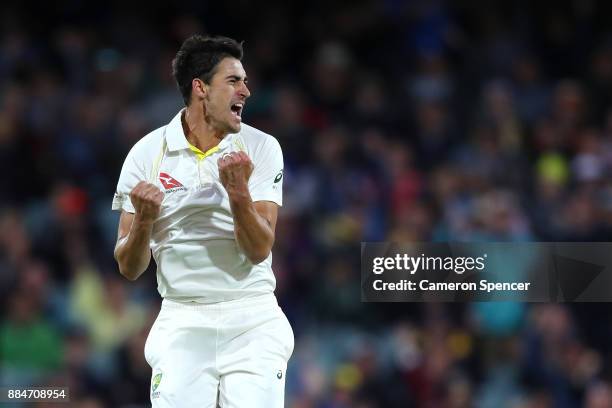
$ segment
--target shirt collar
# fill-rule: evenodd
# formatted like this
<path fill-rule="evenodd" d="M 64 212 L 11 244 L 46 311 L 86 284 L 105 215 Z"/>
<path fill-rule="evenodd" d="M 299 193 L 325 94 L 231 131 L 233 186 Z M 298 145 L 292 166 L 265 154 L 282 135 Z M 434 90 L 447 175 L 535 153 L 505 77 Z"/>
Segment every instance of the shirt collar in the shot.
<path fill-rule="evenodd" d="M 181 117 L 185 109 L 185 108 L 180 110 L 168 124 L 165 129 L 167 146 L 169 151 L 173 151 L 190 148 L 185 136 L 184 133 L 181 121 Z"/>
<path fill-rule="evenodd" d="M 168 124 L 166 128 L 166 142 L 169 151 L 175 151 L 183 149 L 189 149 L 189 144 L 184 133 L 181 119 L 182 115 L 186 108 L 182 108 Z M 219 152 L 229 147 L 236 134 L 228 134 L 219 142 Z"/>

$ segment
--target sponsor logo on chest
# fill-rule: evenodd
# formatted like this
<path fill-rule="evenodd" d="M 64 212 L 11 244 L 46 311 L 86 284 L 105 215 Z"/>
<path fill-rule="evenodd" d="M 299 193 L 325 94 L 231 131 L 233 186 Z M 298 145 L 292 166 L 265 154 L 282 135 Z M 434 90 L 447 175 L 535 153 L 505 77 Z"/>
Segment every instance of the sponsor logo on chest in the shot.
<path fill-rule="evenodd" d="M 178 191 L 186 191 L 187 189 L 177 180 L 167 173 L 163 172 L 159 172 L 159 179 L 161 183 L 165 189 L 165 193 L 170 193 Z"/>

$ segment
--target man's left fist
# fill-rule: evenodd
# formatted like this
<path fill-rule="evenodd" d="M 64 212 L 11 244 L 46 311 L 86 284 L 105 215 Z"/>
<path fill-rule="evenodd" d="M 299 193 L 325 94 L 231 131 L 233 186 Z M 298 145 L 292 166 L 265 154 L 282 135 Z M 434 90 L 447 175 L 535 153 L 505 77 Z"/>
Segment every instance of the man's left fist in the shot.
<path fill-rule="evenodd" d="M 229 193 L 231 189 L 248 187 L 248 181 L 253 171 L 254 166 L 247 154 L 241 151 L 223 154 L 218 160 L 218 164 L 219 174 L 221 182 L 228 192 Z"/>

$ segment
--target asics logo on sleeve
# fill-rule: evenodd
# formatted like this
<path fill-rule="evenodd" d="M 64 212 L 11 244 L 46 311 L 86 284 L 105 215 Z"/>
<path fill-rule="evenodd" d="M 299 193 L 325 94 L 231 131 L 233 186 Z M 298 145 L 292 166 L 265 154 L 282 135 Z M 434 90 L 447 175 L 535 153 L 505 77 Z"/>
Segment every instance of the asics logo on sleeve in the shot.
<path fill-rule="evenodd" d="M 274 183 L 277 183 L 282 179 L 283 175 L 283 169 L 281 169 L 279 173 L 277 175 L 274 180 Z"/>

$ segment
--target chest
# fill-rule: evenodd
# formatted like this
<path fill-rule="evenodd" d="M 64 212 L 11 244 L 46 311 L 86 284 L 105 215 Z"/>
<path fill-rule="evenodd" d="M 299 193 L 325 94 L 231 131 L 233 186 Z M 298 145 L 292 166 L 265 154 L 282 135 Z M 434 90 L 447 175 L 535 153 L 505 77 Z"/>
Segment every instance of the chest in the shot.
<path fill-rule="evenodd" d="M 217 163 L 217 158 L 212 156 L 202 159 L 197 159 L 194 155 L 190 155 L 182 152 L 167 155 L 159 166 L 158 181 L 160 189 L 164 190 L 168 193 L 175 189 L 186 189 L 201 188 L 209 184 L 214 183 L 219 181 L 219 173 Z"/>
<path fill-rule="evenodd" d="M 229 211 L 229 203 L 227 193 L 220 180 L 217 162 L 218 155 L 214 155 L 201 159 L 187 151 L 181 152 L 172 152 L 166 155 L 159 165 L 158 176 L 155 183 L 165 195 L 162 204 L 162 215 L 169 215 L 175 212 L 191 208 L 195 210 L 215 207 L 221 210 Z"/>

